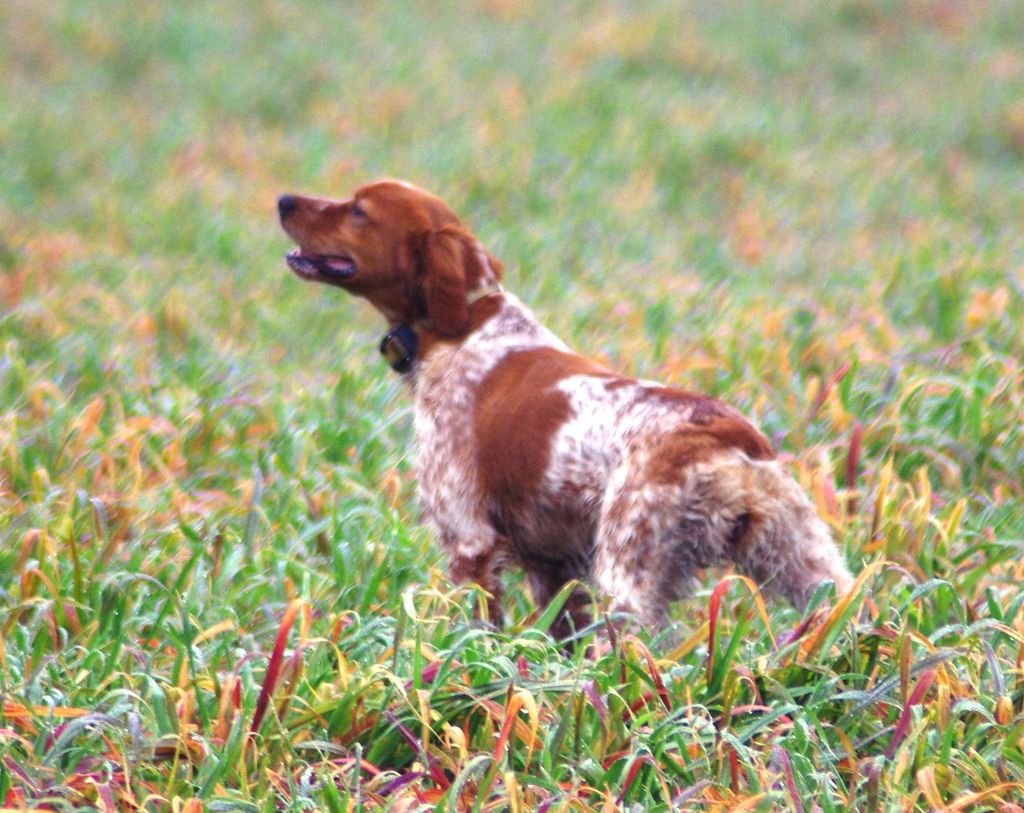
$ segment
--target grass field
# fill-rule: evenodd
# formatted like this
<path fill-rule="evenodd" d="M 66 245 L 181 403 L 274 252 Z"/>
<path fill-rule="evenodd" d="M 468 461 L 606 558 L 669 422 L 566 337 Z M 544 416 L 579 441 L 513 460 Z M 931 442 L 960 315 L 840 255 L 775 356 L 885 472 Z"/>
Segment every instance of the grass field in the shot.
<path fill-rule="evenodd" d="M 1024 367 L 1024 15 L 1017 0 L 911 0 L 623 2 L 191 3 L 4 0 L 0 23 L 0 809 L 198 811 L 1000 810 L 1024 810 Z M 744 581 L 711 572 L 665 636 L 628 635 L 596 661 L 557 647 L 518 580 L 510 581 L 510 626 L 500 634 L 471 623 L 477 591 L 453 588 L 411 498 L 409 401 L 374 349 L 382 324 L 362 305 L 288 274 L 273 202 L 285 190 L 337 194 L 381 175 L 404 177 L 443 194 L 507 266 L 507 283 L 568 341 L 620 369 L 719 395 L 756 418 L 833 527 L 860 579 L 853 600 L 800 615 L 779 603 L 759 604 Z"/>

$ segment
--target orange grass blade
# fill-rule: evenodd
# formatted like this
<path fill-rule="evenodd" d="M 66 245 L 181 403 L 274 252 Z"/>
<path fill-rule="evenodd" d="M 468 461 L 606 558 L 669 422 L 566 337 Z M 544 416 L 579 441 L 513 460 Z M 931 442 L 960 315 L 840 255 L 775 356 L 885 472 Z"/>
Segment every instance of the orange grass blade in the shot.
<path fill-rule="evenodd" d="M 648 648 L 637 638 L 631 635 L 629 640 L 635 650 L 640 651 L 647 663 L 648 671 L 654 685 L 657 695 L 668 712 L 672 713 L 672 708 L 668 692 L 661 677 L 660 672 Z"/>
<path fill-rule="evenodd" d="M 3 701 L 3 715 L 8 718 L 21 719 L 35 716 L 61 718 L 61 719 L 82 717 L 92 712 L 78 708 L 59 706 L 54 707 L 35 705 L 28 707 L 9 701 Z"/>
<path fill-rule="evenodd" d="M 1024 783 L 1016 782 L 1003 782 L 980 791 L 962 796 L 946 808 L 951 813 L 957 813 L 961 811 L 973 809 L 978 803 L 996 796 L 1006 795 L 1013 799 L 1024 798 Z M 1014 809 L 1007 806 L 1000 810 L 1010 810 Z"/>
<path fill-rule="evenodd" d="M 231 630 L 235 628 L 235 622 L 229 618 L 216 623 L 211 626 L 197 635 L 192 644 L 195 645 L 207 640 L 223 632 Z"/>
<path fill-rule="evenodd" d="M 505 715 L 495 747 L 492 755 L 495 762 L 498 762 L 507 742 L 518 713 L 522 706 L 522 701 L 517 692 L 510 695 L 506 704 Z"/>
<path fill-rule="evenodd" d="M 892 564 L 884 559 L 873 563 L 862 570 L 849 591 L 837 601 L 817 629 L 810 633 L 800 646 L 801 658 L 808 658 L 814 656 L 824 645 L 833 626 L 841 619 L 845 617 L 853 602 L 860 598 L 865 584 L 871 578 L 881 569 Z"/>

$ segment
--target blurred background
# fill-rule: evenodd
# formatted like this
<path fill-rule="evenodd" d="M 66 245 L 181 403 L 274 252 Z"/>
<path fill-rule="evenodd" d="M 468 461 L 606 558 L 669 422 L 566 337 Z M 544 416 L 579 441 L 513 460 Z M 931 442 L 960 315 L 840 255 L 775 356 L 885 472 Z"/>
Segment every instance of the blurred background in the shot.
<path fill-rule="evenodd" d="M 213 523 L 246 513 L 234 501 L 272 481 L 285 490 L 297 479 L 322 503 L 368 490 L 408 495 L 406 403 L 374 349 L 382 326 L 370 309 L 329 288 L 303 284 L 287 271 L 281 257 L 290 246 L 276 223 L 274 199 L 287 190 L 345 197 L 358 183 L 384 176 L 405 178 L 444 196 L 507 266 L 507 283 L 570 343 L 622 369 L 721 395 L 751 413 L 785 454 L 796 454 L 826 504 L 833 484 L 855 488 L 848 458 L 853 435 L 872 467 L 891 457 L 901 478 L 922 475 L 948 490 L 938 505 L 968 495 L 999 523 L 1016 514 L 1005 501 L 1021 497 L 1021 373 L 1024 253 L 1024 18 L 1016 1 L 854 0 L 823 2 L 551 3 L 493 0 L 465 3 L 140 3 L 10 0 L 3 5 L 0 57 L 0 304 L 2 442 L 9 464 L 3 483 L 12 536 L 81 494 L 135 517 L 142 537 L 184 518 Z"/>
<path fill-rule="evenodd" d="M 407 507 L 408 406 L 376 352 L 380 317 L 340 292 L 299 282 L 281 260 L 290 246 L 275 220 L 275 199 L 288 190 L 344 197 L 358 184 L 383 176 L 404 178 L 441 194 L 507 266 L 507 284 L 573 345 L 622 369 L 723 396 L 752 415 L 828 504 L 834 486 L 856 489 L 848 458 L 853 436 L 870 472 L 891 457 L 900 478 L 923 476 L 942 489 L 938 506 L 966 496 L 979 503 L 978 528 L 1015 517 L 1024 457 L 1020 429 L 1024 296 L 1024 18 L 1016 1 L 868 0 L 760 2 L 537 3 L 521 0 L 456 3 L 140 3 L 9 0 L 1 10 L 0 336 L 5 358 L 0 374 L 8 534 L 50 519 L 78 493 L 135 518 L 132 532 L 146 538 L 184 519 L 218 526 L 249 515 L 236 499 L 271 484 L 285 492 L 298 480 L 319 505 L 385 491 Z M 304 522 L 299 503 L 293 518 L 265 517 L 269 530 Z"/>
<path fill-rule="evenodd" d="M 463 3 L 141 3 L 10 0 L 2 8 L 0 127 L 0 281 L 9 350 L 45 379 L 93 366 L 127 387 L 220 380 L 223 392 L 261 399 L 268 390 L 331 387 L 339 370 L 387 383 L 376 357 L 377 316 L 333 290 L 300 284 L 280 259 L 290 246 L 275 222 L 274 198 L 287 190 L 345 197 L 356 184 L 384 176 L 405 178 L 444 196 L 508 267 L 507 283 L 568 341 L 623 368 L 722 394 L 753 410 L 779 442 L 792 423 L 786 412 L 842 363 L 858 363 L 876 390 L 903 367 L 936 374 L 953 360 L 979 388 L 1001 377 L 983 357 L 1020 358 L 1024 251 L 1024 17 L 1013 0 L 966 4 L 936 0 L 763 3 L 675 2 L 549 4 L 510 0 Z M 951 466 L 973 468 L 989 451 L 955 447 Z M 956 357 L 963 337 L 982 337 L 985 350 Z M 907 472 L 925 459 L 914 450 Z"/>
<path fill-rule="evenodd" d="M 9 306 L 30 295 L 45 303 L 50 330 L 103 332 L 113 353 L 135 345 L 138 315 L 177 309 L 203 338 L 241 346 L 244 358 L 275 352 L 304 366 L 349 346 L 352 320 L 362 329 L 365 311 L 324 290 L 309 290 L 287 275 L 278 256 L 288 247 L 274 223 L 273 198 L 288 189 L 343 196 L 357 183 L 382 176 L 406 178 L 446 196 L 509 267 L 509 283 L 559 329 L 639 366 L 650 362 L 631 317 L 671 321 L 672 338 L 691 339 L 720 315 L 720 298 L 825 306 L 846 325 L 888 319 L 913 342 L 953 340 L 979 291 L 993 293 L 993 322 L 1007 296 L 1019 302 L 1024 200 L 1024 17 L 1015 1 L 863 0 L 788 3 L 752 2 L 534 3 L 522 0 L 439 3 L 232 2 L 180 4 L 9 0 L 3 8 L 0 215 Z M 1016 331 L 991 326 L 1002 343 Z"/>
<path fill-rule="evenodd" d="M 780 797 L 779 742 L 793 755 L 796 787 L 831 810 L 877 798 L 877 782 L 937 809 L 958 795 L 1020 779 L 1019 649 L 1024 501 L 1024 14 L 1019 0 L 717 0 L 618 2 L 199 2 L 4 0 L 0 7 L 0 718 L 0 808 L 39 798 L 88 805 L 152 796 L 183 812 L 183 798 L 220 798 L 221 809 L 348 809 L 330 795 L 360 771 L 345 750 L 361 742 L 379 766 L 404 770 L 414 756 L 394 719 L 419 731 L 421 707 L 403 703 L 410 686 L 466 731 L 474 764 L 493 749 L 508 687 L 528 674 L 545 722 L 542 763 L 520 733 L 510 741 L 503 793 L 529 810 L 573 787 L 602 809 L 628 792 L 649 810 L 671 781 L 709 801 Z M 746 643 L 706 653 L 707 592 L 676 609 L 689 643 L 663 666 L 671 720 L 653 702 L 633 726 L 652 664 L 589 663 L 588 701 L 576 689 L 581 672 L 531 626 L 532 605 L 515 577 L 509 582 L 510 639 L 470 625 L 474 592 L 452 592 L 410 496 L 408 400 L 375 349 L 384 324 L 365 306 L 330 288 L 302 283 L 286 269 L 274 201 L 284 191 L 345 197 L 355 185 L 384 176 L 404 178 L 442 195 L 506 266 L 506 284 L 572 345 L 621 369 L 723 397 L 752 416 L 778 448 L 866 580 L 874 625 L 839 641 L 842 617 L 808 669 L 789 663 L 739 587 L 725 598 L 719 633 Z M 405 775 L 402 793 L 438 801 L 462 765 L 443 762 L 449 774 Z M 773 708 L 755 723 L 701 717 L 737 702 Z M 292 643 L 277 695 L 283 727 L 266 709 L 279 673 L 261 667 Z M 605 754 L 580 764 L 564 716 Z M 421 683 L 428 658 L 478 666 Z M 259 752 L 240 757 L 245 732 L 265 720 Z M 770 608 L 776 633 L 798 622 L 782 605 Z M 916 702 L 924 717 L 895 762 Z M 526 798 L 515 787 L 515 771 L 540 777 Z M 455 753 L 436 738 L 426 744 L 442 762 Z M 316 762 L 320 785 L 298 772 L 305 759 Z M 470 676 L 481 698 L 458 700 Z"/>

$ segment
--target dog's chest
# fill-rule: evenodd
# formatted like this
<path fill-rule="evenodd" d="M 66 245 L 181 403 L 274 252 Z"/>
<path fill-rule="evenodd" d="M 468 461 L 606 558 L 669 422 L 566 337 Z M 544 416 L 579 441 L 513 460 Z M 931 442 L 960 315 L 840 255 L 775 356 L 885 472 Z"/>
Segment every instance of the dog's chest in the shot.
<path fill-rule="evenodd" d="M 444 345 L 434 348 L 417 369 L 415 385 L 414 434 L 418 494 L 425 518 L 436 522 L 444 516 L 453 523 L 455 514 L 469 514 L 483 520 L 486 514 L 477 467 L 478 452 L 474 432 L 474 414 L 481 385 L 488 374 L 510 354 L 527 348 L 544 347 L 565 348 L 559 340 L 537 322 L 528 309 L 506 293 L 501 310 L 467 341 L 460 345 Z"/>
<path fill-rule="evenodd" d="M 442 511 L 453 514 L 467 511 L 474 496 L 474 453 L 472 433 L 472 416 L 474 401 L 474 379 L 486 373 L 469 364 L 467 369 L 452 370 L 451 359 L 457 350 L 445 348 L 434 352 L 426 369 L 420 370 L 416 388 L 416 405 L 414 414 L 415 464 L 420 503 L 426 519 L 436 520 Z"/>

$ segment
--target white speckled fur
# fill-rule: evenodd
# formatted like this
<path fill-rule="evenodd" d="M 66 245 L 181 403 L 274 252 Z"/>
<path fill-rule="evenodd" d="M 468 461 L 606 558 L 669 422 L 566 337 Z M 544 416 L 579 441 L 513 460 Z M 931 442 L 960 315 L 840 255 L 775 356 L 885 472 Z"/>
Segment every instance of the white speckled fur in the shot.
<path fill-rule="evenodd" d="M 500 311 L 462 343 L 431 352 L 418 368 L 413 379 L 419 495 L 425 518 L 435 526 L 451 560 L 453 572 L 475 572 L 470 563 L 499 551 L 526 563 L 557 549 L 566 576 L 592 577 L 599 589 L 611 596 L 614 608 L 631 612 L 650 625 L 662 622 L 669 601 L 683 595 L 697 568 L 731 562 L 766 586 L 801 607 L 821 580 L 832 579 L 842 592 L 853 582 L 825 526 L 797 485 L 775 461 L 755 461 L 739 450 L 727 450 L 682 470 L 671 483 L 652 482 L 646 473 L 654 440 L 689 423 L 691 409 L 655 396 L 661 385 L 610 375 L 571 375 L 557 385 L 568 396 L 572 414 L 552 438 L 548 467 L 537 495 L 515 518 L 519 532 L 507 540 L 495 529 L 477 471 L 472 424 L 476 392 L 487 375 L 511 353 L 540 348 L 567 349 L 518 299 L 503 293 Z M 535 573 L 530 577 L 539 603 L 549 599 L 560 582 Z M 731 538 L 740 522 L 753 513 L 758 516 L 739 553 Z"/>
<path fill-rule="evenodd" d="M 476 392 L 486 375 L 507 355 L 520 350 L 541 347 L 568 349 L 555 335 L 540 325 L 526 307 L 511 294 L 503 293 L 501 311 L 460 345 L 444 347 L 434 351 L 417 369 L 413 385 L 415 396 L 414 428 L 418 493 L 424 518 L 435 526 L 450 555 L 466 559 L 478 556 L 495 544 L 495 533 L 488 519 L 475 468 L 472 421 Z"/>

